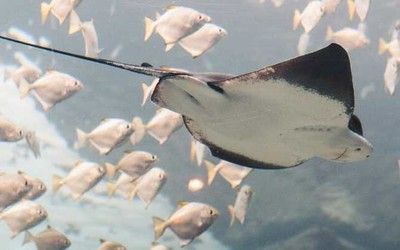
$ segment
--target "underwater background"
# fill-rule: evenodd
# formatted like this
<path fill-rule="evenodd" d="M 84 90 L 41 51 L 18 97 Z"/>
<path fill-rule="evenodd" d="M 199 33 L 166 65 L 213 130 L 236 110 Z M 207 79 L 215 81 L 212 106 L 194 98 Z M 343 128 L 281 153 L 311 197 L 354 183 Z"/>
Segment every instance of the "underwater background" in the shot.
<path fill-rule="evenodd" d="M 397 92 L 393 97 L 385 93 L 383 84 L 386 56 L 377 55 L 379 37 L 390 39 L 389 30 L 399 18 L 400 0 L 372 1 L 366 23 L 370 44 L 364 48 L 353 50 L 350 54 L 356 103 L 355 113 L 362 122 L 365 137 L 374 145 L 374 152 L 368 160 L 349 164 L 341 164 L 315 159 L 295 168 L 283 170 L 255 170 L 242 182 L 251 186 L 255 191 L 244 226 L 237 223 L 230 229 L 227 205 L 234 203 L 236 192 L 218 175 L 213 184 L 197 193 L 187 191 L 187 181 L 196 176 L 206 181 L 206 169 L 190 162 L 190 134 L 183 127 L 162 145 L 148 135 L 136 146 L 127 143 L 106 156 L 100 156 L 90 149 L 73 150 L 76 127 L 90 132 L 104 118 L 112 117 L 131 120 L 133 116 L 139 116 L 147 123 L 158 108 L 150 102 L 141 108 L 142 95 L 141 82 L 151 83 L 152 79 L 125 71 L 0 41 L 0 68 L 14 64 L 13 53 L 20 50 L 39 64 L 42 69 L 56 69 L 73 75 L 84 83 L 85 88 L 73 97 L 57 105 L 49 113 L 44 113 L 33 98 L 20 99 L 14 84 L 10 82 L 0 82 L 0 113 L 45 137 L 50 146 L 42 147 L 42 157 L 36 160 L 27 150 L 25 142 L 10 144 L 0 143 L 0 171 L 14 172 L 18 169 L 43 180 L 49 190 L 37 201 L 49 211 L 48 224 L 65 233 L 72 242 L 70 249 L 95 249 L 99 246 L 98 239 L 103 238 L 119 242 L 131 249 L 149 249 L 153 238 L 151 216 L 166 218 L 175 210 L 177 201 L 201 201 L 215 206 L 222 214 L 208 230 L 185 249 L 400 249 L 400 233 L 400 177 L 397 162 L 400 152 L 400 100 Z M 101 52 L 99 57 L 108 59 L 115 48 L 120 47 L 122 51 L 114 60 L 136 64 L 144 62 L 201 72 L 206 71 L 240 74 L 280 62 L 297 56 L 296 46 L 302 30 L 292 31 L 293 12 L 297 8 L 302 10 L 308 1 L 287 0 L 280 8 L 275 8 L 269 0 L 262 4 L 257 1 L 238 0 L 203 1 L 174 1 L 175 4 L 190 7 L 210 15 L 215 23 L 225 28 L 229 33 L 211 50 L 195 60 L 178 47 L 166 53 L 160 37 L 155 35 L 147 42 L 143 41 L 144 26 L 143 21 L 144 16 L 154 17 L 156 11 L 161 11 L 172 2 L 151 0 L 83 0 L 77 9 L 82 20 L 93 19 L 98 33 Z M 158 165 L 168 173 L 168 179 L 164 187 L 147 210 L 139 199 L 129 202 L 118 197 L 108 198 L 104 193 L 106 182 L 102 181 L 92 190 L 85 194 L 82 201 L 73 201 L 64 191 L 54 195 L 51 190 L 51 178 L 53 174 L 66 175 L 65 166 L 81 159 L 102 163 L 118 161 L 124 151 L 133 149 L 153 152 L 161 158 Z M 40 1 L 26 0 L 8 1 L 2 0 L 0 11 L 0 31 L 6 31 L 11 25 L 27 31 L 36 37 L 44 36 L 51 40 L 51 47 L 84 55 L 83 39 L 80 35 L 67 36 L 68 22 L 60 27 L 53 17 L 43 26 L 40 22 Z M 342 1 L 334 14 L 324 16 L 312 32 L 308 53 L 330 44 L 324 40 L 327 24 L 337 30 L 346 26 L 357 28 L 358 20 L 348 21 L 346 1 Z M 6 223 L 0 222 L 0 250 L 36 249 L 32 243 L 22 246 L 23 233 L 11 240 Z M 180 244 L 168 229 L 159 242 L 177 250 Z M 361 89 L 373 85 L 374 91 L 361 99 Z M 29 231 L 36 233 L 45 228 L 45 222 Z M 219 162 L 208 154 L 207 158 Z"/>

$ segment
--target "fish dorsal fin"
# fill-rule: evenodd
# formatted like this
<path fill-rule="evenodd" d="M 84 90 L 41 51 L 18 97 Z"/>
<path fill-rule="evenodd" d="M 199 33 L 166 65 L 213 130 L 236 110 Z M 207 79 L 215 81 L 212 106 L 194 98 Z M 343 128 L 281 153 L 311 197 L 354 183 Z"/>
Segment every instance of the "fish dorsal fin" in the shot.
<path fill-rule="evenodd" d="M 350 119 L 349 121 L 348 128 L 352 131 L 362 136 L 363 136 L 363 131 L 362 127 L 361 122 L 357 116 L 353 114 Z"/>
<path fill-rule="evenodd" d="M 177 204 L 177 208 L 180 209 L 188 204 L 190 202 L 184 201 L 178 201 Z"/>
<path fill-rule="evenodd" d="M 100 122 L 100 124 L 102 124 L 108 121 L 110 119 L 108 118 L 102 118 Z"/>
<path fill-rule="evenodd" d="M 49 230 L 53 228 L 49 225 L 47 225 L 47 229 L 49 229 Z"/>
<path fill-rule="evenodd" d="M 269 80 L 283 80 L 290 85 L 303 88 L 310 91 L 329 98 L 338 101 L 344 105 L 346 110 L 346 114 L 352 115 L 354 107 L 354 92 L 349 58 L 347 52 L 339 44 L 332 44 L 315 52 L 286 61 L 272 66 L 266 67 L 260 70 L 248 73 L 213 83 L 223 88 L 227 88 L 241 84 L 257 80 L 265 80 L 267 85 Z"/>
<path fill-rule="evenodd" d="M 168 11 L 176 8 L 179 7 L 175 5 L 175 3 L 172 3 L 170 4 L 165 7 L 165 11 Z"/>
<path fill-rule="evenodd" d="M 100 237 L 99 241 L 102 245 L 105 241 L 106 243 L 106 240 L 101 238 Z"/>
<path fill-rule="evenodd" d="M 125 155 L 127 155 L 133 152 L 132 150 L 126 150 L 122 153 Z"/>

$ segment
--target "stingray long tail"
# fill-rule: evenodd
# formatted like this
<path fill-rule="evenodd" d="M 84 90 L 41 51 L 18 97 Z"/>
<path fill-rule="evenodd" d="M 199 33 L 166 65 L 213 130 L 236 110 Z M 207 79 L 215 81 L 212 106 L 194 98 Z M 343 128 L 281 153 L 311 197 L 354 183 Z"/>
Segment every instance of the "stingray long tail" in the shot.
<path fill-rule="evenodd" d="M 88 57 L 81 55 L 68 52 L 47 47 L 39 46 L 41 45 L 32 44 L 4 36 L 0 36 L 0 39 L 6 40 L 12 42 L 28 46 L 38 49 L 60 54 L 76 58 L 101 64 L 106 65 L 117 68 L 126 70 L 140 74 L 152 76 L 159 78 L 166 76 L 174 75 L 187 74 L 187 73 L 177 70 L 168 69 L 154 68 L 149 64 L 145 63 L 141 65 L 137 65 L 119 62 L 114 61 L 105 59 L 95 58 Z"/>

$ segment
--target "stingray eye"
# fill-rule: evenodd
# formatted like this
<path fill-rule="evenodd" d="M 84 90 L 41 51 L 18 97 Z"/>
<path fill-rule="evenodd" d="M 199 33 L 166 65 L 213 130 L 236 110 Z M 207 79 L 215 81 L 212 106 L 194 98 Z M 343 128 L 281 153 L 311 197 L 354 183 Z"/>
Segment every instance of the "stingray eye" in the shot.
<path fill-rule="evenodd" d="M 361 151 L 361 148 L 356 148 L 356 151 Z"/>

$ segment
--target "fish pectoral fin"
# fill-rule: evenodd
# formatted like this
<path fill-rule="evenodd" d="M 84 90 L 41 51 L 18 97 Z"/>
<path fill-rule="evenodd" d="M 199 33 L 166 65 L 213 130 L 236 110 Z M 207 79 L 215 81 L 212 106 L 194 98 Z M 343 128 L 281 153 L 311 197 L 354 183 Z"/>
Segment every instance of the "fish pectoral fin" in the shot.
<path fill-rule="evenodd" d="M 192 239 L 180 239 L 180 241 L 179 242 L 181 247 L 183 247 L 189 244 L 194 240 Z"/>
<path fill-rule="evenodd" d="M 107 147 L 103 147 L 97 144 L 91 140 L 90 141 L 91 145 L 102 155 L 104 155 L 108 154 L 111 150 L 111 148 Z"/>

